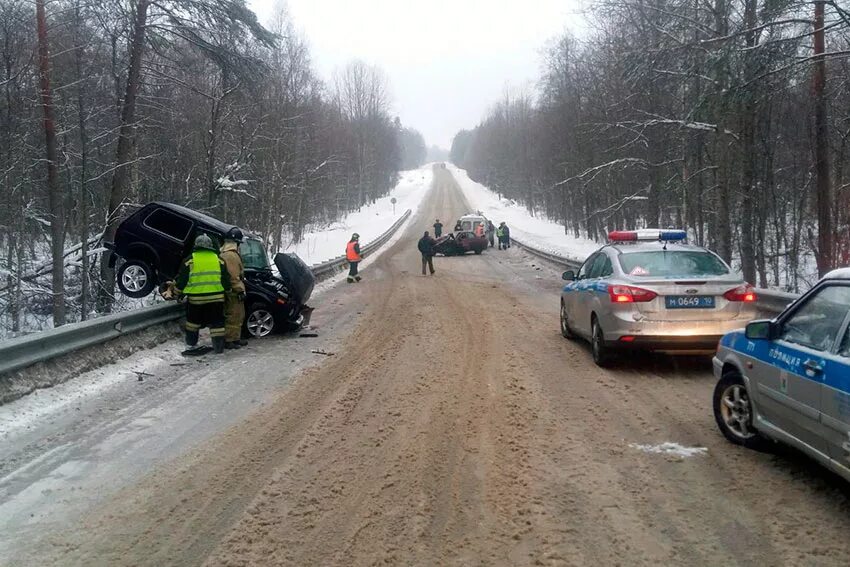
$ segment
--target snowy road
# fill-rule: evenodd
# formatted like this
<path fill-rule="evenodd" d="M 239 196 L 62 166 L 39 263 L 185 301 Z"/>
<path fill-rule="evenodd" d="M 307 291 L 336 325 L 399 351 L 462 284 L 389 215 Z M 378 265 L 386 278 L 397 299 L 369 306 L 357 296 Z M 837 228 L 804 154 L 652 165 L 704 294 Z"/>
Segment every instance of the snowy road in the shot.
<path fill-rule="evenodd" d="M 435 187 L 404 237 L 364 272 L 364 284 L 328 289 L 314 317 L 322 339 L 272 340 L 227 358 L 225 365 L 175 367 L 174 345 L 156 351 L 161 361 L 138 361 L 154 377 L 139 383 L 120 381 L 38 421 L 5 433 L 0 488 L 0 564 L 212 565 L 541 564 L 845 565 L 850 489 L 805 458 L 786 452 L 766 455 L 730 446 L 715 429 L 709 404 L 713 381 L 707 360 L 636 357 L 609 371 L 595 368 L 585 345 L 565 341 L 558 332 L 558 273 L 516 249 L 460 258 L 437 258 L 435 278 L 420 276 L 415 240 L 436 218 L 453 219 L 467 209 L 449 171 L 435 171 Z M 336 354 L 318 361 L 308 350 L 319 347 Z"/>

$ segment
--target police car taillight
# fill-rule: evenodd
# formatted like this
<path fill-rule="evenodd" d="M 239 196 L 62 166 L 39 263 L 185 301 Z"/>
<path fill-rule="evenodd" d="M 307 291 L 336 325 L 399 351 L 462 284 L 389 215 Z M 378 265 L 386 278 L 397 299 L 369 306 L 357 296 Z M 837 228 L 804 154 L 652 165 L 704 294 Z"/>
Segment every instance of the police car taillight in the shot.
<path fill-rule="evenodd" d="M 658 241 L 663 241 L 668 242 L 685 240 L 687 236 L 686 231 L 680 230 L 640 229 L 642 230 L 624 231 L 610 231 L 608 234 L 609 241 L 614 242 Z"/>
<path fill-rule="evenodd" d="M 731 302 L 754 302 L 758 299 L 753 287 L 749 284 L 743 284 L 724 293 L 724 298 Z"/>
<path fill-rule="evenodd" d="M 612 303 L 623 303 L 646 302 L 651 301 L 657 297 L 657 293 L 645 289 L 632 286 L 622 285 L 612 285 L 608 287 L 609 296 Z"/>

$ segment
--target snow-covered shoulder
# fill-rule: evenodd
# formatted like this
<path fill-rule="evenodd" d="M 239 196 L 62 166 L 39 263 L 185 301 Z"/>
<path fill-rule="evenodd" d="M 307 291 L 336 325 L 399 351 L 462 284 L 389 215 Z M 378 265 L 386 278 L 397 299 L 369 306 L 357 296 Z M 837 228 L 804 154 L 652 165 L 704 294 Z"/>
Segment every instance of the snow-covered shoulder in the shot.
<path fill-rule="evenodd" d="M 308 228 L 300 242 L 290 244 L 284 251 L 296 254 L 310 266 L 338 257 L 344 253 L 346 244 L 352 233 L 358 233 L 363 244 L 367 244 L 381 235 L 388 229 L 409 209 L 415 214 L 432 184 L 433 174 L 433 164 L 427 164 L 417 169 L 400 172 L 398 183 L 389 194 L 338 221 L 326 226 Z"/>
<path fill-rule="evenodd" d="M 563 225 L 544 218 L 532 216 L 525 207 L 512 200 L 500 197 L 485 186 L 470 179 L 466 171 L 449 163 L 449 168 L 462 190 L 467 201 L 474 210 L 479 211 L 496 225 L 504 221 L 510 229 L 511 236 L 516 238 L 522 242 L 541 250 L 567 257 L 581 262 L 601 245 L 589 239 L 576 238 L 566 234 Z"/>

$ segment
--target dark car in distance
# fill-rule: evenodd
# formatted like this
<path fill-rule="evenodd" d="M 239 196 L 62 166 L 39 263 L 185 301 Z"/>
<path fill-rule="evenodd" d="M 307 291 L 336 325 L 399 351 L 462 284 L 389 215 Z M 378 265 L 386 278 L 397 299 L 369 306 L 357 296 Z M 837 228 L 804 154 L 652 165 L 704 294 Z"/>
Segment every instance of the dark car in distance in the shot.
<path fill-rule="evenodd" d="M 434 247 L 434 252 L 446 256 L 463 255 L 471 251 L 478 255 L 482 253 L 488 246 L 488 241 L 486 237 L 476 236 L 472 231 L 461 231 L 456 233 L 443 236 L 435 240 Z"/>
<path fill-rule="evenodd" d="M 149 294 L 160 284 L 174 279 L 179 271 L 180 264 L 191 252 L 195 238 L 202 233 L 209 235 L 217 246 L 221 245 L 227 232 L 236 227 L 194 210 L 167 202 L 153 202 L 143 207 L 128 217 L 119 225 L 114 242 L 106 245 L 111 251 L 110 266 L 115 267 L 121 259 L 116 276 L 119 289 L 129 297 L 140 298 Z M 245 330 L 252 336 L 259 337 L 268 335 L 274 331 L 298 328 L 308 320 L 312 309 L 307 306 L 316 280 L 309 267 L 294 254 L 277 253 L 273 260 L 279 274 L 273 272 L 263 242 L 256 237 L 248 236 L 239 247 L 245 268 L 246 304 Z"/>

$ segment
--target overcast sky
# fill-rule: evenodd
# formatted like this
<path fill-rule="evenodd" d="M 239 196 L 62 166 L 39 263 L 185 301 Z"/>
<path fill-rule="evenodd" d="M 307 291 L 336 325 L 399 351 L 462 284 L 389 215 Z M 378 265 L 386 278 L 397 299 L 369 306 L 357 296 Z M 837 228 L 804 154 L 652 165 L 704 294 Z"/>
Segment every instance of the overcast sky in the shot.
<path fill-rule="evenodd" d="M 286 0 L 296 26 L 309 41 L 315 69 L 327 80 L 335 70 L 354 58 L 382 67 L 389 77 L 395 112 L 405 124 L 422 132 L 428 144 L 436 144 L 448 150 L 452 138 L 459 129 L 474 127 L 490 106 L 500 98 L 506 87 L 532 86 L 539 74 L 541 49 L 552 38 L 568 28 L 575 31 L 581 27 L 578 11 L 580 0 Z M 267 23 L 279 0 L 248 0 L 262 22 Z"/>

